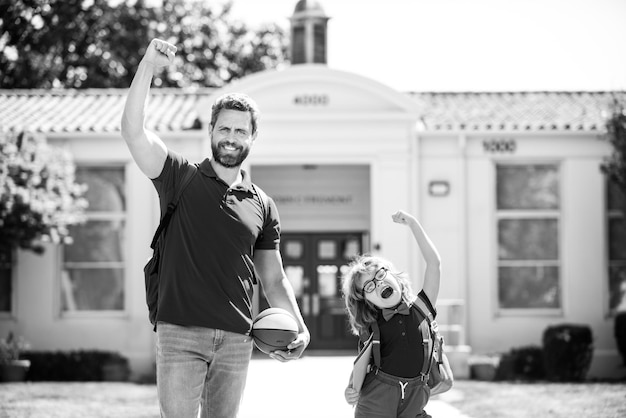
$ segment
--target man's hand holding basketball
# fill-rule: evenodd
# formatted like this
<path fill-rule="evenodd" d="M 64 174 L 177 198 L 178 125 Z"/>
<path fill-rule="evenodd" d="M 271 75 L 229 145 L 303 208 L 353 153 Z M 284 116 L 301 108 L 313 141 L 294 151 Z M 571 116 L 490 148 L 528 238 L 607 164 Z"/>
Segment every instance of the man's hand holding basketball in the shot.
<path fill-rule="evenodd" d="M 164 67 L 173 63 L 174 57 L 177 50 L 177 47 L 165 41 L 155 38 L 150 43 L 143 58 L 144 62 L 152 65 L 156 68 Z"/>
<path fill-rule="evenodd" d="M 270 353 L 269 356 L 274 359 L 283 362 L 299 359 L 308 345 L 310 341 L 310 335 L 307 330 L 298 334 L 295 340 L 287 346 L 288 350 L 287 351 L 277 350 Z"/>

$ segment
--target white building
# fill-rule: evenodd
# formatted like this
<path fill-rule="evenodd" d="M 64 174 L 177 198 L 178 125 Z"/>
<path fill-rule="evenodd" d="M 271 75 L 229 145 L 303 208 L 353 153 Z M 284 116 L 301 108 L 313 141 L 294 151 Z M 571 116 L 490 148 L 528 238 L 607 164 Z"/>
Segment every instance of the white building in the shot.
<path fill-rule="evenodd" d="M 457 376 L 467 377 L 467 354 L 502 353 L 521 346 L 540 345 L 543 331 L 550 325 L 566 323 L 588 324 L 593 330 L 595 351 L 589 377 L 617 376 L 621 363 L 613 334 L 613 310 L 620 303 L 625 282 L 617 267 L 624 256 L 625 237 L 617 228 L 621 219 L 599 167 L 611 146 L 601 139 L 605 112 L 616 95 L 626 98 L 623 92 L 401 93 L 357 74 L 335 71 L 303 51 L 324 51 L 325 36 L 301 38 L 303 62 L 285 69 L 254 74 L 219 90 L 154 90 L 148 111 L 148 127 L 158 132 L 170 147 L 198 162 L 210 153 L 206 130 L 212 99 L 225 91 L 242 91 L 257 99 L 262 112 L 259 136 L 245 165 L 255 181 L 277 201 L 283 228 L 282 251 L 286 267 L 312 335 L 310 350 L 355 350 L 355 339 L 348 334 L 339 287 L 341 269 L 356 252 L 381 253 L 419 282 L 423 265 L 409 231 L 391 222 L 391 214 L 401 207 L 417 215 L 442 254 L 443 276 L 438 308 Z M 0 336 L 13 329 L 39 350 L 101 349 L 119 351 L 130 359 L 135 376 L 151 371 L 154 359 L 154 334 L 147 318 L 142 269 L 150 254 L 149 243 L 159 218 L 156 194 L 150 182 L 136 167 L 118 130 L 126 90 L 44 91 L 0 90 L 0 126 L 24 127 L 44 133 L 50 143 L 70 149 L 79 167 L 79 179 L 89 185 L 89 223 L 76 229 L 75 246 L 49 246 L 42 256 L 19 250 L 14 265 L 0 274 Z M 325 17 L 318 5 L 307 9 L 307 2 L 298 2 L 292 25 L 319 25 L 325 34 Z M 302 29 L 305 35 L 319 30 Z"/>

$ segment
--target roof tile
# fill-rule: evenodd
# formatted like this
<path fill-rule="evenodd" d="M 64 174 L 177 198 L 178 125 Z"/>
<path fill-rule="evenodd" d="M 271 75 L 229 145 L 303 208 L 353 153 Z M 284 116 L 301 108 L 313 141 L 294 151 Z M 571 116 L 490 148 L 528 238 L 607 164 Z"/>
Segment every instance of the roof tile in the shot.
<path fill-rule="evenodd" d="M 420 119 L 426 131 L 600 131 L 604 129 L 604 117 L 615 99 L 626 102 L 626 91 L 610 92 L 421 92 L 407 93 L 418 105 Z M 128 89 L 90 89 L 86 90 L 0 90 L 0 127 L 19 128 L 48 133 L 75 132 L 107 133 L 120 131 L 120 121 Z M 148 106 L 146 126 L 159 132 L 173 132 L 198 128 L 196 109 L 198 101 L 211 94 L 212 89 L 201 89 L 192 91 L 165 88 L 152 90 Z"/>

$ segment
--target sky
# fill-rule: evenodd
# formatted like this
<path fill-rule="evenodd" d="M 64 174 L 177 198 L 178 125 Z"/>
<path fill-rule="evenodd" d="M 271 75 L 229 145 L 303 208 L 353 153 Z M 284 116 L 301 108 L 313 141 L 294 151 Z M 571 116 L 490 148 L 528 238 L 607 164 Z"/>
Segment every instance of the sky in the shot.
<path fill-rule="evenodd" d="M 328 66 L 333 69 L 355 73 L 373 79 L 399 91 L 585 91 L 626 90 L 626 0 L 318 0 L 329 19 L 328 28 Z M 273 21 L 286 29 L 298 0 L 234 0 L 232 16 L 254 26 Z"/>

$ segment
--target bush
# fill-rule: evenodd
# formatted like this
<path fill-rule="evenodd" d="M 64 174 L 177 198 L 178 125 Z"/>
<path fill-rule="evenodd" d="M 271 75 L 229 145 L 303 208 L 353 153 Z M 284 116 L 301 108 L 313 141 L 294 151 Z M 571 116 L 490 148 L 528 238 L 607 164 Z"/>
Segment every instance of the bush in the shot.
<path fill-rule="evenodd" d="M 23 337 L 16 337 L 13 332 L 9 332 L 7 338 L 0 339 L 0 365 L 9 363 L 15 360 L 20 360 L 23 352 L 29 348 L 29 344 L 25 341 Z"/>
<path fill-rule="evenodd" d="M 26 379 L 30 381 L 103 381 L 103 369 L 106 364 L 115 363 L 122 363 L 128 368 L 128 360 L 116 352 L 90 350 L 77 350 L 79 351 L 59 352 L 27 352 L 22 357 L 31 361 L 31 366 L 27 375 Z"/>
<path fill-rule="evenodd" d="M 503 355 L 496 371 L 495 380 L 540 380 L 545 378 L 545 371 L 543 363 L 543 351 L 541 347 L 532 345 L 518 348 L 514 348 L 508 353 Z"/>
<path fill-rule="evenodd" d="M 547 379 L 553 381 L 564 381 L 569 382 L 582 381 L 585 379 L 590 366 L 593 354 L 593 341 L 591 328 L 585 325 L 564 324 L 549 327 L 544 331 L 543 338 L 543 357 L 546 374 Z"/>
<path fill-rule="evenodd" d="M 500 354 L 485 354 L 483 355 L 473 355 L 469 357 L 468 362 L 470 375 L 470 379 L 475 380 L 490 381 L 494 380 L 501 356 Z"/>

